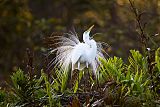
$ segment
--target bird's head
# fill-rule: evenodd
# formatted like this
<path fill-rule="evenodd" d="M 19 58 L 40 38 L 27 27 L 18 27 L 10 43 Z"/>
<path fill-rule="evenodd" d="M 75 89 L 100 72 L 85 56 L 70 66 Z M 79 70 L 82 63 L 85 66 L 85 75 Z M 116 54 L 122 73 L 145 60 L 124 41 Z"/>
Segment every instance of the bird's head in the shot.
<path fill-rule="evenodd" d="M 83 40 L 85 43 L 89 41 L 90 39 L 90 35 L 89 37 L 90 32 L 94 26 L 93 24 L 90 28 L 83 33 Z"/>

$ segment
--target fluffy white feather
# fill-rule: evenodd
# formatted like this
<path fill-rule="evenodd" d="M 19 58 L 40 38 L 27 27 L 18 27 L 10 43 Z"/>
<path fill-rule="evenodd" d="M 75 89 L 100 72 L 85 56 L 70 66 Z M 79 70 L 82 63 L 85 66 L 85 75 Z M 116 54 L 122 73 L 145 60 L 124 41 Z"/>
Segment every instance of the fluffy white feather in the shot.
<path fill-rule="evenodd" d="M 79 40 L 76 32 L 64 33 L 63 36 L 53 36 L 52 38 L 54 43 L 51 45 L 58 45 L 58 47 L 54 49 L 52 49 L 49 53 L 49 55 L 53 53 L 56 53 L 56 57 L 49 63 L 49 67 L 53 65 L 56 67 L 59 66 L 66 70 L 68 69 L 70 64 L 72 65 L 72 70 L 76 69 L 74 68 L 81 69 L 82 69 L 87 66 L 87 68 L 89 64 L 92 69 L 93 69 L 93 72 L 96 76 L 97 74 L 97 69 L 101 62 L 99 61 L 99 57 L 104 58 L 102 44 L 104 43 L 97 42 L 96 44 L 95 40 L 92 39 L 91 40 L 89 35 L 90 31 L 92 29 L 90 26 L 89 30 L 88 30 L 83 33 L 83 41 L 85 42 L 80 42 Z M 88 31 L 88 35 L 86 32 Z M 84 65 L 86 66 L 81 66 Z"/>

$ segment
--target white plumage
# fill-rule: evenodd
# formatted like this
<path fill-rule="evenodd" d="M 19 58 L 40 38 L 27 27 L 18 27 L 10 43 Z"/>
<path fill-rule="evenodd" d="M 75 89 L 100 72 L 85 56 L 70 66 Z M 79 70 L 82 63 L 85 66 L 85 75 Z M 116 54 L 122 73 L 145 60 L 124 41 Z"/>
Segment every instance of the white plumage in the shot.
<path fill-rule="evenodd" d="M 102 43 L 96 43 L 96 41 L 90 37 L 90 32 L 93 27 L 92 25 L 88 30 L 83 33 L 83 42 L 80 42 L 79 40 L 76 32 L 64 33 L 63 36 L 54 36 L 52 39 L 54 43 L 51 45 L 58 45 L 58 47 L 54 49 L 52 49 L 49 53 L 49 55 L 53 53 L 56 53 L 56 57 L 49 63 L 49 66 L 55 65 L 55 67 L 59 66 L 66 70 L 68 69 L 70 64 L 72 65 L 72 72 L 74 69 L 78 69 L 80 70 L 87 66 L 88 69 L 89 65 L 92 69 L 94 74 L 97 75 L 97 73 L 96 72 L 99 65 L 100 64 L 99 57 L 104 58 L 102 51 L 104 51 L 102 47 Z"/>

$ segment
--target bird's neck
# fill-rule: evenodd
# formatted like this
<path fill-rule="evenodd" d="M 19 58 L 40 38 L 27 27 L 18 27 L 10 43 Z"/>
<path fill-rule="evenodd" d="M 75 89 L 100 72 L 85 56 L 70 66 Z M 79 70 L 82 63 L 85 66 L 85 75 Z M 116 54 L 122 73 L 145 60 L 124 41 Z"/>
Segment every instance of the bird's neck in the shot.
<path fill-rule="evenodd" d="M 90 41 L 91 45 L 91 50 L 89 52 L 90 56 L 96 56 L 97 50 L 97 46 L 95 41 L 93 40 Z"/>
<path fill-rule="evenodd" d="M 83 40 L 86 44 L 87 43 L 90 41 L 89 38 L 89 34 L 83 34 Z"/>

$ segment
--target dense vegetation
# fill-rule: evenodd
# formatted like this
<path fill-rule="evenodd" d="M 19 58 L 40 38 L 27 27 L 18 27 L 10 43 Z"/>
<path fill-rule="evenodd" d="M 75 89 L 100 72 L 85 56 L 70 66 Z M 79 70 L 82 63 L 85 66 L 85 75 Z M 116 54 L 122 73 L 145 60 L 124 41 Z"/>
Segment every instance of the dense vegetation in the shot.
<path fill-rule="evenodd" d="M 101 59 L 102 64 L 99 69 L 99 75 L 97 79 L 92 75 L 88 75 L 92 72 L 88 69 L 81 71 L 76 71 L 75 69 L 72 79 L 70 77 L 68 72 L 61 69 L 54 70 L 48 75 L 41 69 L 41 75 L 37 76 L 31 66 L 30 64 L 27 75 L 19 68 L 11 77 L 12 83 L 9 90 L 0 90 L 0 101 L 1 106 L 6 106 L 10 107 L 14 106 L 27 107 L 37 107 L 41 106 L 60 107 L 64 106 L 71 107 L 90 106 L 95 107 L 99 106 L 103 107 L 108 105 L 112 106 L 127 107 L 138 107 L 142 106 L 147 107 L 156 107 L 160 106 L 159 98 L 160 98 L 160 48 L 158 48 L 153 55 L 148 51 L 147 57 L 143 56 L 139 51 L 131 50 L 131 54 L 128 58 L 128 63 L 124 63 L 122 59 L 117 57 L 110 58 L 106 60 L 107 59 Z"/>
<path fill-rule="evenodd" d="M 52 34 L 52 32 L 67 32 L 74 26 L 80 38 L 83 31 L 93 24 L 96 26 L 93 30 L 93 33 L 101 33 L 103 34 L 94 37 L 96 41 L 101 41 L 106 42 L 111 46 L 108 50 L 110 57 L 115 55 L 121 57 L 126 61 L 130 49 L 134 49 L 139 50 L 141 46 L 139 41 L 138 41 L 137 27 L 135 23 L 135 15 L 131 12 L 131 8 L 128 0 L 91 0 L 70 0 L 70 3 L 66 0 L 1 0 L 0 3 L 0 51 L 0 74 L 1 72 L 0 78 L 3 79 L 8 76 L 8 72 L 13 72 L 19 67 L 23 68 L 25 61 L 25 52 L 26 48 L 30 48 L 35 51 L 36 67 L 40 68 L 45 57 L 43 53 L 45 52 L 45 46 L 43 43 L 43 39 L 47 36 Z M 134 0 L 136 7 L 142 15 L 142 22 L 147 24 L 145 29 L 148 35 L 152 35 L 153 36 L 159 32 L 160 30 L 159 26 L 160 2 L 159 0 Z M 158 45 L 159 43 L 160 37 L 155 35 L 154 39 Z M 155 46 L 150 44 L 150 48 Z"/>
<path fill-rule="evenodd" d="M 106 0 L 99 1 L 93 0 L 92 2 L 85 0 L 80 1 L 76 0 L 72 0 L 69 2 L 62 0 L 57 1 L 53 6 L 54 9 L 60 9 L 60 11 L 64 11 L 63 14 L 59 14 L 55 11 L 55 17 L 36 18 L 29 9 L 31 6 L 34 11 L 33 4 L 38 2 L 34 1 L 32 2 L 28 0 L 5 0 L 1 2 L 1 11 L 0 13 L 2 17 L 0 20 L 0 35 L 9 35 L 7 36 L 1 36 L 0 39 L 1 49 L 0 54 L 2 57 L 0 60 L 0 66 L 2 66 L 4 71 L 14 71 L 9 78 L 10 78 L 10 82 L 0 88 L 0 106 L 5 107 L 13 107 L 17 106 L 24 107 L 79 107 L 83 106 L 90 107 L 118 107 L 160 107 L 160 58 L 159 37 L 157 33 L 159 29 L 159 18 L 155 18 L 153 22 L 151 19 L 149 25 L 146 24 L 148 17 L 154 18 L 150 16 L 146 17 L 150 11 L 153 16 L 159 16 L 158 14 L 159 5 L 158 7 L 159 0 L 146 1 L 147 7 L 143 7 L 144 3 L 140 1 L 124 0 L 112 0 L 105 2 Z M 65 24 L 68 30 L 72 25 L 81 26 L 86 25 L 89 23 L 95 23 L 102 30 L 96 30 L 99 31 L 108 32 L 107 35 L 111 33 L 115 38 L 110 39 L 109 44 L 113 44 L 114 49 L 119 49 L 119 44 L 123 47 L 125 51 L 115 51 L 113 56 L 105 59 L 100 58 L 101 64 L 98 69 L 98 76 L 96 77 L 92 74 L 92 70 L 86 68 L 82 71 L 74 70 L 71 78 L 70 71 L 71 73 L 70 67 L 67 72 L 60 68 L 48 69 L 45 65 L 47 65 L 49 58 L 43 57 L 39 55 L 47 51 L 40 43 L 43 39 L 38 36 L 43 32 L 50 32 L 50 30 L 62 31 L 66 31 Z M 126 6 L 130 7 L 131 15 L 121 14 L 129 11 L 119 6 Z M 27 49 L 27 54 L 25 62 L 24 60 L 24 54 L 26 47 L 32 47 L 32 49 Z M 135 25 L 129 22 L 135 18 L 136 28 L 129 26 L 131 25 Z M 126 53 L 127 49 L 132 47 L 133 49 Z M 37 13 L 37 17 L 42 17 L 43 15 Z M 130 36 L 127 38 L 123 38 L 125 34 Z M 114 44 L 116 41 L 121 41 L 121 43 Z M 43 0 L 38 1 L 40 4 L 44 2 Z M 148 12 L 141 12 L 140 10 L 145 10 Z M 126 40 L 130 43 L 125 44 Z M 135 39 L 135 42 L 129 40 Z M 132 44 L 127 48 L 125 46 Z M 49 28 L 54 25 L 53 29 Z M 139 35 L 136 37 L 131 35 Z M 96 38 L 100 40 L 104 38 Z M 117 57 L 116 55 L 121 56 L 122 57 Z M 31 51 L 34 50 L 35 54 Z M 106 16 L 109 16 L 106 20 Z M 108 23 L 105 23 L 107 19 Z M 43 58 L 46 58 L 45 62 Z M 91 19 L 90 21 L 86 19 Z"/>

